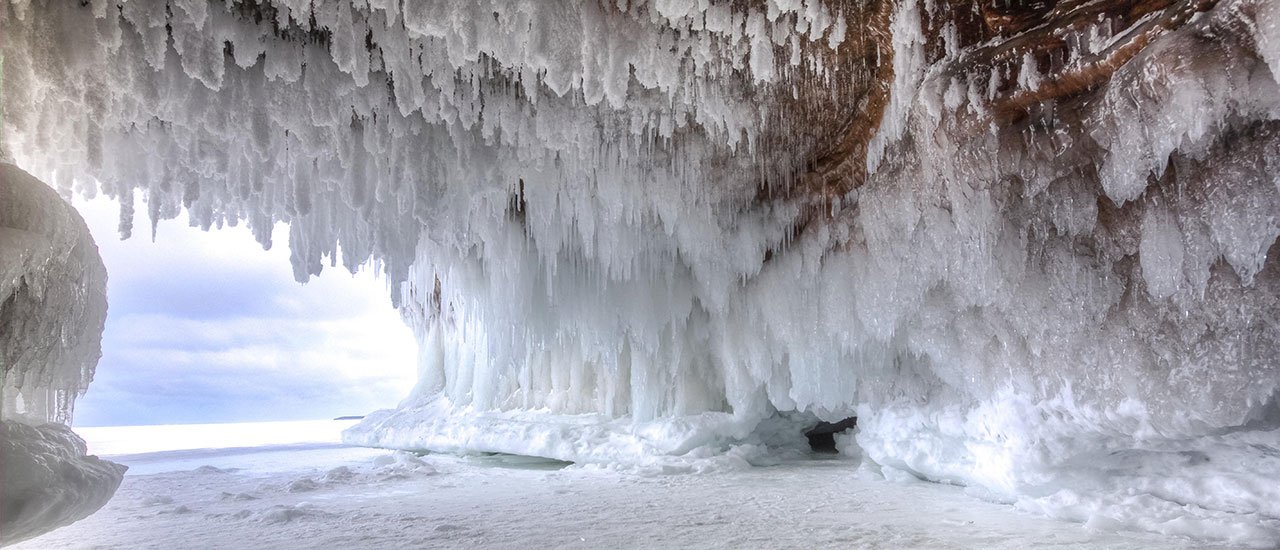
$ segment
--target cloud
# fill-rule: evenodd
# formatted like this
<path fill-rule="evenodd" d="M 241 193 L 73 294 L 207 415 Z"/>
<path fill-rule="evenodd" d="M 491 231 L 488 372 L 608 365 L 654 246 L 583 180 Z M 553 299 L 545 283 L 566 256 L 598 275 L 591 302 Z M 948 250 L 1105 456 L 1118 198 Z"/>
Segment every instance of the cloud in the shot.
<path fill-rule="evenodd" d="M 115 232 L 118 205 L 106 200 L 76 201 L 97 241 L 109 274 L 109 312 L 101 362 L 86 396 L 77 404 L 77 426 L 329 418 L 392 406 L 409 391 L 414 380 L 416 347 L 411 332 L 391 307 L 386 283 L 366 271 L 353 276 L 340 269 L 328 270 L 304 286 L 293 281 L 286 246 L 264 252 L 244 227 L 204 232 L 176 221 L 161 224 L 154 244 L 145 235 L 121 242 Z M 275 243 L 287 243 L 284 225 L 276 227 Z"/>

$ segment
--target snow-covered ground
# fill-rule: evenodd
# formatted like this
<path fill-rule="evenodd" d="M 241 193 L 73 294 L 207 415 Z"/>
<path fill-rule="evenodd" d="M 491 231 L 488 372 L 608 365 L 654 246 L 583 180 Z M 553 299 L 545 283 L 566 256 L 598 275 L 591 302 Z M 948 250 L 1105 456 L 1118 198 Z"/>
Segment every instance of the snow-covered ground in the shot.
<path fill-rule="evenodd" d="M 963 488 L 913 481 L 887 481 L 851 460 L 819 455 L 774 466 L 706 474 L 652 475 L 505 455 L 477 456 L 425 455 L 341 446 L 337 433 L 351 422 L 320 422 L 81 429 L 93 452 L 139 453 L 110 455 L 131 468 L 117 495 L 105 508 L 87 519 L 12 548 L 19 549 L 124 548 L 516 548 L 576 547 L 581 548 L 816 548 L 1207 548 L 1203 541 L 1097 528 L 1040 518 L 970 496 Z M 280 436 L 273 445 L 261 439 L 271 432 Z M 224 448 L 194 449 L 195 441 Z"/>
<path fill-rule="evenodd" d="M 721 1 L 714 2 L 167 0 L 0 2 L 0 54 L 5 58 L 0 155 L 64 193 L 118 199 L 122 234 L 181 214 L 205 229 L 244 223 L 266 247 L 277 223 L 287 223 L 292 275 L 302 281 L 324 269 L 379 266 L 419 344 L 417 385 L 395 412 L 374 414 L 348 440 L 390 448 L 519 453 L 601 464 L 688 458 L 732 460 L 771 441 L 777 420 L 858 420 L 857 450 L 880 465 L 972 489 L 912 488 L 856 476 L 850 463 L 792 464 L 650 478 L 636 470 L 515 473 L 445 457 L 427 458 L 439 475 L 381 481 L 387 468 L 323 442 L 295 442 L 287 453 L 244 442 L 241 450 L 124 457 L 136 470 L 116 504 L 85 525 L 95 545 L 115 531 L 174 545 L 247 545 L 273 541 L 318 547 L 315 533 L 386 536 L 398 513 L 433 519 L 407 521 L 408 537 L 485 532 L 486 542 L 605 544 L 569 527 L 577 522 L 636 546 L 650 524 L 626 525 L 637 511 L 670 543 L 748 545 L 744 535 L 809 546 L 861 525 L 886 545 L 924 545 L 903 532 L 966 546 L 990 546 L 987 534 L 1018 547 L 1087 536 L 1072 524 L 1027 524 L 1008 509 L 977 504 L 976 494 L 1103 530 L 1138 529 L 1274 547 L 1280 544 L 1280 113 L 1280 1 L 1187 1 L 1138 17 L 1161 2 L 1067 2 L 1033 33 L 979 41 L 964 2 Z M 72 419 L 72 398 L 92 378 L 86 364 L 20 358 L 0 386 L 28 383 L 21 397 L 55 392 L 46 419 Z M 80 307 L 80 286 L 21 295 L 53 298 Z M 356 474 L 343 481 L 305 484 L 346 461 Z M 696 512 L 726 523 L 681 528 Z M 31 325 L 55 349 L 65 333 Z M 205 395 L 157 370 L 157 382 Z M 796 502 L 752 505 L 775 492 Z M 62 322 L 17 310 L 13 319 Z M 377 347 L 355 334 L 333 339 Z"/>

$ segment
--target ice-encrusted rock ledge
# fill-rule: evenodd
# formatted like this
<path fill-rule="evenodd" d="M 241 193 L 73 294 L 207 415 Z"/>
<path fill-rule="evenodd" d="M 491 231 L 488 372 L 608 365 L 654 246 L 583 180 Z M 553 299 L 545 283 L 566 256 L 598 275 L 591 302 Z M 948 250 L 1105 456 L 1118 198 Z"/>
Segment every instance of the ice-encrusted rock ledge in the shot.
<path fill-rule="evenodd" d="M 101 353 L 101 340 L 106 314 L 106 270 L 84 220 L 48 186 L 13 165 L 0 164 L 0 394 L 0 545 L 13 544 L 89 516 L 107 502 L 118 488 L 126 467 L 86 455 L 86 445 L 69 427 L 75 398 L 88 386 Z"/>
<path fill-rule="evenodd" d="M 0 545 L 14 544 L 85 518 L 105 505 L 118 489 L 127 467 L 86 454 L 85 442 L 67 426 L 51 423 L 40 426 L 30 426 L 18 422 L 2 421 L 0 425 Z"/>

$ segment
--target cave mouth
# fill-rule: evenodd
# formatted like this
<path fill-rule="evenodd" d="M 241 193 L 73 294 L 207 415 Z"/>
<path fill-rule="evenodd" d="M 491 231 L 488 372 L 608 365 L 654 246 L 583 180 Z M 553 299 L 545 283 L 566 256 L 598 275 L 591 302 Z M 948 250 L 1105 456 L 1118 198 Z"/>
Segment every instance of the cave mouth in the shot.
<path fill-rule="evenodd" d="M 846 431 L 855 428 L 857 424 L 857 417 L 849 417 L 834 423 L 824 421 L 804 432 L 812 452 L 820 454 L 839 454 L 836 444 L 835 435 Z"/>

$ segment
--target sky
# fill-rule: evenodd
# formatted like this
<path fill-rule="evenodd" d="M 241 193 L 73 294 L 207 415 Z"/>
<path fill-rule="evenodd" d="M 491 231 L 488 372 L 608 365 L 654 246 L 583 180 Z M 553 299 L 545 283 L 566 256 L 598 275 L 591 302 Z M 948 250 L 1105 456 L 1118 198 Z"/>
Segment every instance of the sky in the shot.
<path fill-rule="evenodd" d="M 103 340 L 103 355 L 86 395 L 76 403 L 74 426 L 210 423 L 318 419 L 364 414 L 375 409 L 394 407 L 410 390 L 416 377 L 416 346 L 411 332 L 391 306 L 386 282 L 367 269 L 353 276 L 341 268 L 328 268 L 304 286 L 292 279 L 286 225 L 276 225 L 272 250 L 264 251 L 244 226 L 203 231 L 189 226 L 186 215 L 160 223 L 154 243 L 144 214 L 137 215 L 135 236 L 122 241 L 117 231 L 120 207 L 113 200 L 77 198 L 73 203 L 87 221 L 108 270 L 108 315 Z"/>

